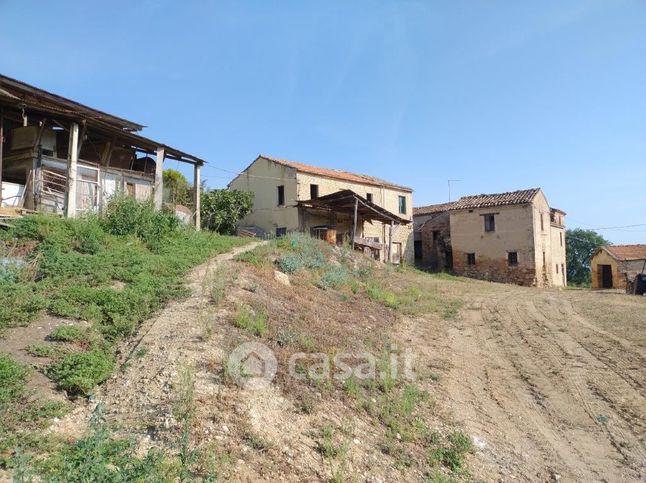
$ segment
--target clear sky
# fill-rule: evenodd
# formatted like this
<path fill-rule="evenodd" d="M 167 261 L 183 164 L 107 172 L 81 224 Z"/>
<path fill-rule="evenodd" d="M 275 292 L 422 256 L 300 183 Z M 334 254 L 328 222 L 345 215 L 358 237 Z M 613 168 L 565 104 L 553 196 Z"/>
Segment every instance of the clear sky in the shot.
<path fill-rule="evenodd" d="M 595 228 L 645 224 L 637 227 L 600 231 L 614 243 L 646 243 L 646 0 L 462 1 L 455 0 L 401 1 L 115 1 L 91 2 L 0 0 L 0 72 L 95 107 L 149 126 L 143 134 L 208 160 L 203 175 L 211 187 L 223 187 L 233 176 L 223 170 L 239 172 L 260 153 L 312 164 L 370 174 L 413 187 L 415 205 L 443 202 L 448 198 L 447 179 L 454 179 L 452 197 L 542 186 L 551 205 L 566 210 L 568 227 Z"/>

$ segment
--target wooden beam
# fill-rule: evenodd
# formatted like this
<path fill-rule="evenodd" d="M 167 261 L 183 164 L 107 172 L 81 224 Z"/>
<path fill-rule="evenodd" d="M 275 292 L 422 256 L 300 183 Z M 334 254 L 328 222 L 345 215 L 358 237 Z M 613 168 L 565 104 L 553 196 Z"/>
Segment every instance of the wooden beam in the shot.
<path fill-rule="evenodd" d="M 163 202 L 163 164 L 165 157 L 165 149 L 162 147 L 158 147 L 156 151 L 156 159 L 155 174 L 153 192 L 153 197 L 154 209 L 161 210 Z"/>
<path fill-rule="evenodd" d="M 0 207 L 2 204 L 2 180 L 3 158 L 4 134 L 4 107 L 0 105 Z"/>
<path fill-rule="evenodd" d="M 352 250 L 356 249 L 355 248 L 355 244 L 357 225 L 358 207 L 359 199 L 355 197 L 354 213 L 353 220 L 352 244 Z"/>
<path fill-rule="evenodd" d="M 100 164 L 103 166 L 109 166 L 110 161 L 113 150 L 114 145 L 115 143 L 115 139 L 113 138 L 112 140 L 107 142 L 102 153 L 101 158 Z"/>
<path fill-rule="evenodd" d="M 79 158 L 83 144 L 87 131 L 87 125 L 86 120 L 83 120 L 79 137 L 79 139 L 77 151 L 77 158 Z"/>
<path fill-rule="evenodd" d="M 195 212 L 194 217 L 194 223 L 196 231 L 200 231 L 201 227 L 201 202 L 200 198 L 201 190 L 201 166 L 196 164 L 194 167 L 194 186 L 193 190 L 194 204 L 194 208 Z"/>
<path fill-rule="evenodd" d="M 79 127 L 77 123 L 72 123 L 70 130 L 68 154 L 67 177 L 67 181 L 65 203 L 65 216 L 71 218 L 76 218 L 76 200 L 78 149 L 78 145 Z"/>
<path fill-rule="evenodd" d="M 389 234 L 388 255 L 388 262 L 392 262 L 392 253 L 393 237 L 394 225 L 394 221 L 391 221 L 391 223 L 389 229 Z"/>

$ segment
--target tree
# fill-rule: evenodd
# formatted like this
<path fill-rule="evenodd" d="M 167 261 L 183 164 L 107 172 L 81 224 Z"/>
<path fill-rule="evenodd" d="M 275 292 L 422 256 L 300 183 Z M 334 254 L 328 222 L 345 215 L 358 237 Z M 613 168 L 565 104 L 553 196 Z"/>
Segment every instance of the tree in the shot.
<path fill-rule="evenodd" d="M 186 205 L 190 203 L 192 199 L 191 192 L 191 187 L 185 176 L 179 171 L 172 169 L 167 169 L 163 171 L 163 185 L 170 190 L 170 202 L 174 204 Z"/>
<path fill-rule="evenodd" d="M 611 244 L 599 234 L 593 230 L 576 229 L 566 230 L 566 246 L 567 272 L 568 282 L 575 285 L 589 285 L 591 282 L 591 277 L 590 260 L 592 256 L 600 246 Z"/>
<path fill-rule="evenodd" d="M 238 222 L 245 216 L 250 213 L 253 206 L 253 193 L 244 191 L 220 189 L 204 190 L 201 195 L 201 218 L 203 227 L 221 234 L 234 234 Z"/>

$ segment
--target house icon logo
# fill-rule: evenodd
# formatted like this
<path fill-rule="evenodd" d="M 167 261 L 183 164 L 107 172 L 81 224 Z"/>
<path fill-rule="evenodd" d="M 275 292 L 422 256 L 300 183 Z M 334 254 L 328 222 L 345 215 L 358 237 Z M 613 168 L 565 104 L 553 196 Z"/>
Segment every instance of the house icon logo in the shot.
<path fill-rule="evenodd" d="M 228 359 L 228 367 L 229 373 L 241 388 L 254 390 L 267 388 L 275 376 L 277 371 L 277 360 L 272 350 L 263 344 L 255 342 L 248 342 L 240 345 L 233 350 Z"/>

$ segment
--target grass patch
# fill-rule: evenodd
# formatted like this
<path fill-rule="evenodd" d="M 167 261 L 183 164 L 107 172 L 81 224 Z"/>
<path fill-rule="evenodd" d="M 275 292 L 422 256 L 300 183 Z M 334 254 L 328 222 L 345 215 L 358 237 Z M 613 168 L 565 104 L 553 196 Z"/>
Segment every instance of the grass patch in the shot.
<path fill-rule="evenodd" d="M 55 328 L 49 336 L 51 340 L 62 342 L 77 342 L 86 337 L 86 332 L 78 326 L 72 325 L 63 325 Z"/>
<path fill-rule="evenodd" d="M 114 357 L 109 353 L 97 348 L 87 352 L 72 353 L 65 356 L 47 369 L 47 373 L 57 384 L 59 388 L 66 391 L 72 395 L 87 395 L 93 390 L 95 386 L 109 378 L 114 368 Z"/>
<path fill-rule="evenodd" d="M 9 355 L 0 354 L 0 404 L 5 404 L 15 400 L 22 396 L 29 371 L 27 367 L 14 361 Z"/>
<path fill-rule="evenodd" d="M 246 305 L 239 305 L 233 316 L 233 324 L 239 328 L 250 332 L 258 337 L 262 337 L 267 331 L 267 315 L 264 311 L 258 310 L 254 313 L 250 307 Z"/>

